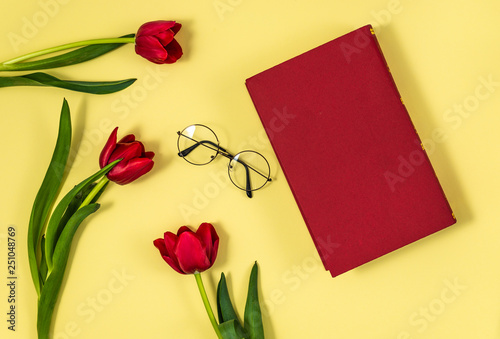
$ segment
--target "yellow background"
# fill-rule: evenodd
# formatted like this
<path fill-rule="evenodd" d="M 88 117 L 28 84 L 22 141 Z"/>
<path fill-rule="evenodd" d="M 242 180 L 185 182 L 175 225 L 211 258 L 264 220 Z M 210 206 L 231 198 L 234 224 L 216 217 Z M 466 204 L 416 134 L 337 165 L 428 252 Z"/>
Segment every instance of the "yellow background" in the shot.
<path fill-rule="evenodd" d="M 222 271 L 226 273 L 233 300 L 242 316 L 250 268 L 256 259 L 260 265 L 259 290 L 263 307 L 266 338 L 485 338 L 500 338 L 500 276 L 499 157 L 500 57 L 499 29 L 500 5 L 499 1 L 421 1 L 399 0 L 362 1 L 244 0 L 173 1 L 146 0 L 140 1 L 56 0 L 22 1 L 4 0 L 0 6 L 0 58 L 5 60 L 32 51 L 73 41 L 117 36 L 135 32 L 142 23 L 158 19 L 176 20 L 184 25 L 177 37 L 186 54 L 174 65 L 157 66 L 136 55 L 131 45 L 88 63 L 49 72 L 54 75 L 73 80 L 114 80 L 136 77 L 138 82 L 120 93 L 98 96 L 48 88 L 0 88 L 1 175 L 0 180 L 0 338 L 36 338 L 36 295 L 30 278 L 26 252 L 26 232 L 31 206 L 47 167 L 55 141 L 59 113 L 64 96 L 71 107 L 74 130 L 71 170 L 65 181 L 63 193 L 98 169 L 97 158 L 113 126 L 119 126 L 119 136 L 134 132 L 156 155 L 153 172 L 128 186 L 110 185 L 100 200 L 102 208 L 82 225 L 76 236 L 54 326 L 54 338 L 215 338 L 192 277 L 176 274 L 160 257 L 151 241 L 183 225 L 197 226 L 203 221 L 213 222 L 221 238 L 219 255 L 214 266 L 203 276 L 213 307 L 216 283 Z M 244 85 L 245 79 L 270 67 L 366 24 L 372 23 L 400 91 L 458 220 L 454 226 L 333 279 L 324 269 L 282 173 Z M 264 153 L 271 163 L 274 182 L 249 199 L 227 181 L 224 159 L 202 168 L 190 165 L 176 156 L 176 132 L 191 123 L 204 123 L 215 129 L 223 145 L 235 152 L 247 147 Z M 17 229 L 17 331 L 7 331 L 7 257 L 6 234 L 10 224 Z"/>

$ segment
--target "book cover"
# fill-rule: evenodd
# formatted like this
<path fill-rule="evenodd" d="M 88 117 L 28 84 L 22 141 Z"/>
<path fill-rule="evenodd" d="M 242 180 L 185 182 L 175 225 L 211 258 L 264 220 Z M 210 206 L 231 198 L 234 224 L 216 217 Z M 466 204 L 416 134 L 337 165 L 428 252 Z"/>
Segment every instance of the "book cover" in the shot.
<path fill-rule="evenodd" d="M 454 224 L 455 218 L 395 84 L 372 27 L 367 25 L 262 72 L 246 80 L 246 86 L 268 136 L 323 263 L 332 276 L 336 276 Z"/>

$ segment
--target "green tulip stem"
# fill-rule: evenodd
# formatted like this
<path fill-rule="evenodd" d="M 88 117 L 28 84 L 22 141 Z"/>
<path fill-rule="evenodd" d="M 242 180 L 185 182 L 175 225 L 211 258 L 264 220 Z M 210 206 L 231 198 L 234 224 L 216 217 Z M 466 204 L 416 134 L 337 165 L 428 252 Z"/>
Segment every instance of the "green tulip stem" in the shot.
<path fill-rule="evenodd" d="M 80 209 L 83 207 L 88 205 L 101 190 L 106 184 L 110 180 L 106 177 L 108 176 L 104 176 L 94 187 L 91 192 L 90 192 L 82 203 L 79 208 Z"/>
<path fill-rule="evenodd" d="M 3 62 L 2 64 L 5 65 L 15 64 L 24 61 L 37 57 L 61 51 L 69 49 L 73 49 L 78 47 L 82 47 L 90 45 L 102 44 L 119 43 L 135 43 L 135 37 L 127 38 L 117 38 L 97 39 L 81 41 L 62 45 L 33 52 Z"/>
<path fill-rule="evenodd" d="M 200 294 L 202 299 L 209 318 L 215 331 L 217 336 L 219 339 L 223 339 L 222 335 L 220 331 L 216 320 L 208 299 L 200 273 L 199 272 L 195 272 L 194 274 Z"/>

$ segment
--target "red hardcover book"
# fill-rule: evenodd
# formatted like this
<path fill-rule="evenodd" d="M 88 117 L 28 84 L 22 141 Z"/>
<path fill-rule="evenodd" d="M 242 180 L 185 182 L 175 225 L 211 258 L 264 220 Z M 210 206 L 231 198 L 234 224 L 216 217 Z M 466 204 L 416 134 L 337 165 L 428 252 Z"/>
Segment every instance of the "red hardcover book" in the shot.
<path fill-rule="evenodd" d="M 246 85 L 287 180 L 324 265 L 332 276 L 336 276 L 456 223 L 455 218 L 395 84 L 371 26 L 368 25 L 338 38 L 247 79 Z"/>

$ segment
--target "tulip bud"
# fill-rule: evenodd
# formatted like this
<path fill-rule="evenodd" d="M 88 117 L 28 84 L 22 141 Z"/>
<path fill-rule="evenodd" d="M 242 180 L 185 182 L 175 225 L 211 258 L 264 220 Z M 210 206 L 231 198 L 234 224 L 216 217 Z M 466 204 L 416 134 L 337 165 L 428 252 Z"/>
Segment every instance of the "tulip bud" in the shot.
<path fill-rule="evenodd" d="M 131 134 L 124 137 L 117 143 L 117 131 L 118 127 L 116 127 L 111 134 L 100 155 L 99 162 L 100 167 L 102 168 L 118 159 L 123 159 L 106 175 L 109 180 L 121 185 L 127 184 L 137 179 L 151 170 L 154 164 L 153 160 L 154 152 L 146 152 L 143 144 L 139 141 L 135 140 L 135 136 Z"/>
<path fill-rule="evenodd" d="M 182 49 L 178 42 L 174 38 L 175 35 L 180 29 L 182 25 L 173 21 L 155 21 L 143 24 L 139 29 L 136 35 L 135 42 L 135 49 L 136 53 L 154 63 L 161 64 L 167 63 L 168 64 L 176 62 L 183 54 Z"/>
<path fill-rule="evenodd" d="M 215 261 L 218 249 L 219 239 L 214 227 L 209 223 L 202 223 L 196 232 L 191 231 L 187 226 L 183 226 L 178 230 L 177 234 L 170 232 L 164 232 L 164 238 L 155 239 L 154 243 L 155 247 L 159 250 L 162 257 L 176 272 L 183 274 L 190 274 L 202 272 L 210 268 Z"/>

